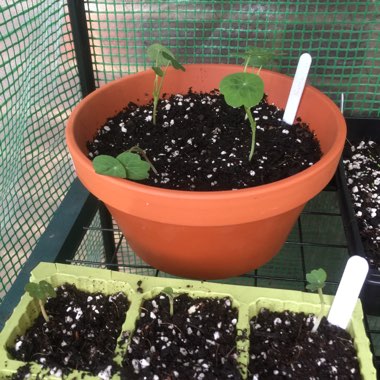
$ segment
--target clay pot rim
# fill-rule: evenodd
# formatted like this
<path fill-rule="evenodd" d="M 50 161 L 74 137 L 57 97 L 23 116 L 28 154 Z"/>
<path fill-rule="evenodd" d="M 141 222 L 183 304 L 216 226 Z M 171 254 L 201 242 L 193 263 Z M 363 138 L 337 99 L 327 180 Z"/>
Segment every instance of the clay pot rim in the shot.
<path fill-rule="evenodd" d="M 200 200 L 234 199 L 261 195 L 270 192 L 296 186 L 320 172 L 333 161 L 339 147 L 338 141 L 346 138 L 345 120 L 340 111 L 337 115 L 341 126 L 338 131 L 332 148 L 328 152 L 323 154 L 321 160 L 301 172 L 284 179 L 267 184 L 243 189 L 215 191 L 191 191 L 171 189 L 166 189 L 137 183 L 129 180 L 106 176 L 103 176 L 105 182 L 112 186 L 120 187 L 130 191 L 140 192 L 154 196 L 169 198 Z M 94 97 L 96 97 L 122 81 L 128 81 L 143 75 L 151 75 L 148 69 L 112 81 L 100 87 L 78 103 L 82 106 Z M 76 118 L 82 107 L 76 106 L 69 118 L 66 130 L 66 136 L 68 140 L 76 142 L 73 128 Z M 222 64 L 189 64 L 183 66 L 202 69 L 205 68 L 211 69 L 214 65 L 220 68 L 224 66 L 230 70 L 235 67 L 237 71 L 241 71 L 242 66 L 238 65 Z M 333 101 L 313 86 L 307 85 L 304 90 L 319 97 L 324 97 L 329 107 L 338 108 Z M 93 171 L 92 162 L 78 147 L 82 154 L 76 157 L 85 170 Z M 286 78 L 291 80 L 290 76 L 268 70 L 262 69 L 261 73 L 270 73 L 276 76 Z"/>

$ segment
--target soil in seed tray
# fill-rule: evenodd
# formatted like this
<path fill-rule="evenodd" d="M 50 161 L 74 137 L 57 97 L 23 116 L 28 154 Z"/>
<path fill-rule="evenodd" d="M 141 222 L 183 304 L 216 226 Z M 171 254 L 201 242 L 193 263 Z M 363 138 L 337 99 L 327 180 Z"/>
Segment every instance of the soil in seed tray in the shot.
<path fill-rule="evenodd" d="M 255 380 L 292 379 L 298 380 L 313 379 L 318 380 L 337 379 L 341 380 L 356 379 L 361 379 L 359 365 L 352 339 L 348 332 L 336 326 L 329 324 L 324 317 L 316 333 L 311 332 L 314 325 L 314 317 L 303 313 L 283 312 L 271 312 L 263 308 L 259 314 L 252 319 L 250 323 L 251 328 L 250 339 L 250 362 L 249 366 L 250 378 Z"/>
<path fill-rule="evenodd" d="M 145 301 L 141 308 L 140 316 L 123 361 L 124 370 L 123 379 L 145 379 L 149 380 L 170 379 L 204 379 L 242 379 L 238 366 L 236 342 L 238 333 L 236 327 L 238 315 L 237 309 L 232 307 L 230 298 L 215 299 L 203 298 L 194 299 L 186 295 L 180 295 L 174 298 L 173 306 L 173 316 L 170 315 L 169 301 L 167 295 L 161 294 L 151 299 Z"/>
<path fill-rule="evenodd" d="M 137 145 L 144 150 L 157 171 L 158 176 L 151 171 L 149 178 L 140 182 L 148 185 L 171 189 L 203 191 L 239 189 L 270 183 L 293 175 L 309 167 L 318 161 L 322 155 L 318 141 L 306 124 L 297 119 L 296 124 L 290 126 L 282 122 L 283 110 L 278 109 L 275 105 L 268 104 L 265 98 L 260 104 L 251 110 L 257 124 L 255 153 L 251 161 L 248 161 L 252 135 L 249 122 L 242 108 L 233 108 L 227 105 L 223 96 L 216 91 L 204 94 L 190 92 L 185 95 L 173 95 L 159 102 L 156 126 L 152 122 L 152 104 L 141 106 L 129 102 L 128 107 L 115 116 L 107 120 L 104 126 L 99 129 L 94 139 L 87 144 L 90 158 L 103 154 L 115 156 Z"/>
<path fill-rule="evenodd" d="M 366 140 L 367 141 L 354 142 L 346 146 L 343 163 L 344 163 L 347 180 L 347 184 L 350 191 L 354 209 L 358 224 L 361 237 L 370 266 L 380 271 L 380 141 Z"/>
<path fill-rule="evenodd" d="M 78 290 L 74 285 L 66 284 L 56 288 L 57 296 L 47 300 L 45 307 L 49 318 L 49 323 L 40 315 L 32 326 L 21 336 L 16 339 L 14 348 L 7 348 L 12 357 L 24 362 L 37 362 L 44 368 L 50 368 L 50 373 L 59 376 L 69 373 L 71 369 L 76 369 L 90 372 L 95 375 L 99 374 L 112 373 L 115 367 L 113 360 L 117 339 L 120 334 L 129 304 L 127 297 L 122 293 L 111 295 L 106 295 L 99 293 L 90 293 Z"/>
<path fill-rule="evenodd" d="M 19 368 L 16 373 L 11 376 L 10 379 L 11 380 L 24 380 L 29 378 L 27 377 L 30 377 L 31 366 L 30 364 L 26 364 L 26 365 L 19 367 Z"/>

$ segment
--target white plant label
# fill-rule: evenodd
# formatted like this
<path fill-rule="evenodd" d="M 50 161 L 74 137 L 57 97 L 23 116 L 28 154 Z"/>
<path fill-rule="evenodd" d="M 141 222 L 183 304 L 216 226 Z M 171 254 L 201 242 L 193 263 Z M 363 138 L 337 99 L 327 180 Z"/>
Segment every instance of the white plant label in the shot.
<path fill-rule="evenodd" d="M 338 326 L 344 329 L 346 329 L 350 320 L 361 290 L 367 275 L 369 267 L 367 260 L 359 256 L 352 256 L 347 262 L 345 269 L 338 287 L 338 289 L 331 308 L 327 319 L 330 323 Z"/>
<path fill-rule="evenodd" d="M 295 75 L 285 109 L 283 117 L 283 121 L 288 124 L 292 125 L 294 121 L 303 92 L 311 64 L 312 60 L 310 54 L 305 53 L 300 56 Z"/>

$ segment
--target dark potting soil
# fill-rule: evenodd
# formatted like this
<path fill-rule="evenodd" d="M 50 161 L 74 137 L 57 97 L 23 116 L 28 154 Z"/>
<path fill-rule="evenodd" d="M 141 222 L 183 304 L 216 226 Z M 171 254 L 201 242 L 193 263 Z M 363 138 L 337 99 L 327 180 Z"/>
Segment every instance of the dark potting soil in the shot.
<path fill-rule="evenodd" d="M 30 377 L 31 365 L 29 364 L 27 364 L 20 367 L 19 368 L 16 373 L 11 376 L 10 375 L 10 380 L 24 380 L 29 378 Z"/>
<path fill-rule="evenodd" d="M 350 191 L 359 228 L 363 243 L 370 266 L 380 271 L 380 141 L 365 140 L 346 145 L 343 162 L 345 169 L 348 187 Z"/>
<path fill-rule="evenodd" d="M 249 366 L 250 378 L 254 380 L 292 379 L 299 380 L 312 379 L 316 380 L 337 379 L 341 380 L 356 379 L 361 379 L 359 365 L 353 345 L 351 336 L 344 330 L 328 323 L 324 317 L 316 333 L 311 332 L 314 325 L 314 317 L 303 313 L 283 312 L 271 312 L 263 308 L 251 321 L 250 348 L 250 362 Z"/>
<path fill-rule="evenodd" d="M 150 171 L 150 177 L 140 183 L 163 188 L 202 191 L 240 189 L 270 183 L 293 175 L 316 163 L 322 157 L 318 140 L 305 124 L 298 119 L 297 123 L 291 126 L 282 122 L 283 111 L 263 100 L 252 112 L 257 124 L 255 153 L 251 161 L 248 160 L 251 144 L 251 130 L 249 122 L 245 117 L 245 112 L 240 108 L 235 109 L 227 105 L 222 95 L 215 91 L 207 94 L 190 93 L 183 95 L 173 95 L 159 102 L 156 126 L 152 122 L 152 104 L 141 106 L 129 102 L 128 107 L 115 116 L 107 120 L 106 124 L 100 128 L 92 141 L 87 144 L 90 158 L 103 154 L 115 156 L 137 145 L 144 150 L 157 171 L 158 175 Z"/>
<path fill-rule="evenodd" d="M 238 333 L 236 328 L 238 312 L 229 298 L 216 299 L 206 298 L 193 299 L 186 295 L 180 295 L 174 298 L 174 308 L 173 316 L 170 316 L 169 301 L 167 295 L 162 294 L 144 302 L 141 308 L 141 313 L 124 359 L 123 364 L 125 372 L 121 378 L 126 379 L 147 379 L 151 380 L 170 379 L 199 379 L 242 379 L 237 362 L 237 351 L 236 342 Z"/>
<path fill-rule="evenodd" d="M 7 348 L 12 357 L 24 362 L 36 362 L 49 369 L 51 374 L 59 376 L 69 373 L 71 369 L 76 369 L 90 372 L 95 375 L 100 374 L 106 379 L 108 374 L 113 373 L 114 367 L 113 358 L 117 340 L 129 306 L 129 302 L 126 296 L 122 293 L 111 295 L 106 295 L 99 293 L 90 293 L 78 290 L 74 285 L 66 284 L 57 288 L 57 296 L 47 300 L 45 307 L 49 318 L 49 322 L 45 321 L 42 315 L 38 317 L 32 327 L 28 329 L 24 335 L 16 339 L 14 348 Z"/>

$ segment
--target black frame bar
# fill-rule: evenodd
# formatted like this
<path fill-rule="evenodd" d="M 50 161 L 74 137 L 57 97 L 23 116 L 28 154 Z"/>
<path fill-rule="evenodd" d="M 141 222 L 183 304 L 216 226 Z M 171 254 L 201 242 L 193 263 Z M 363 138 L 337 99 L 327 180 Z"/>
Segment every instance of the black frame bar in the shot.
<path fill-rule="evenodd" d="M 73 39 L 78 71 L 82 94 L 83 97 L 85 97 L 96 89 L 95 79 L 93 67 L 90 43 L 90 38 L 87 23 L 86 12 L 83 0 L 67 0 Z M 100 203 L 99 208 L 99 213 L 102 229 L 102 234 L 106 259 L 109 263 L 115 261 L 114 254 L 116 248 L 114 235 L 112 230 L 113 224 L 112 217 L 104 205 Z"/>

